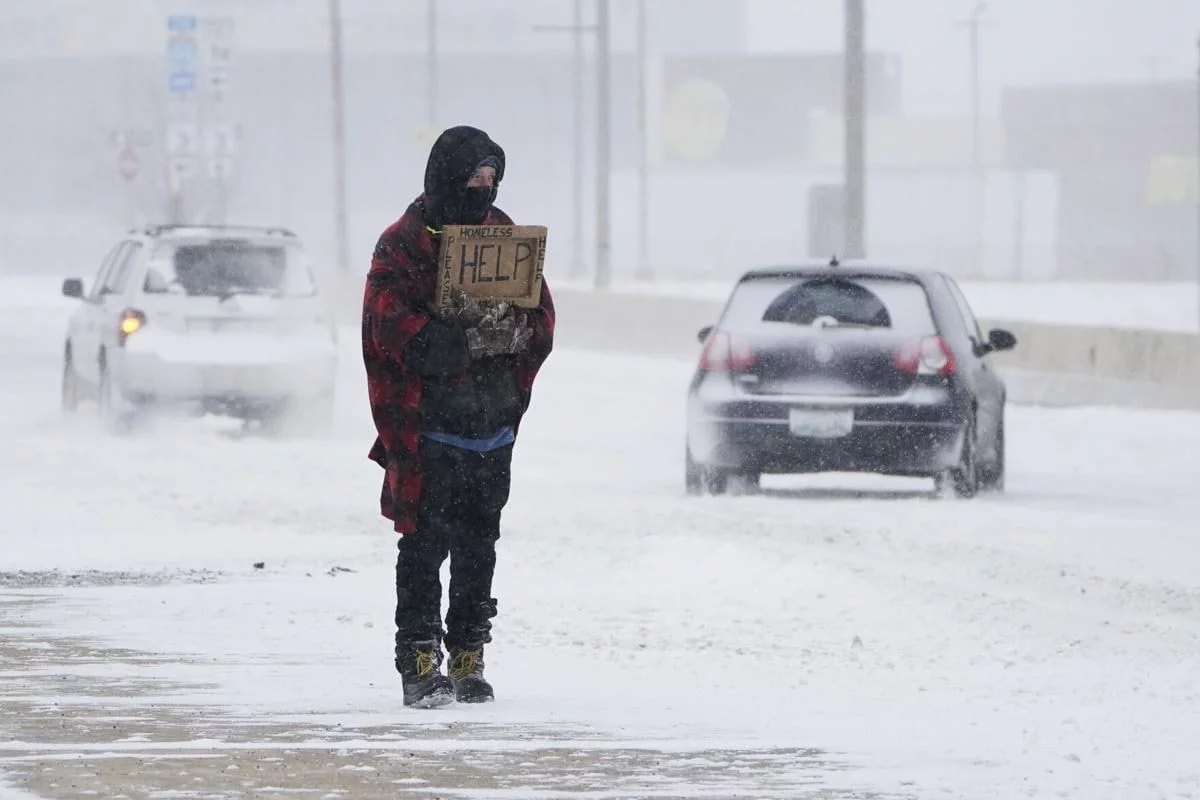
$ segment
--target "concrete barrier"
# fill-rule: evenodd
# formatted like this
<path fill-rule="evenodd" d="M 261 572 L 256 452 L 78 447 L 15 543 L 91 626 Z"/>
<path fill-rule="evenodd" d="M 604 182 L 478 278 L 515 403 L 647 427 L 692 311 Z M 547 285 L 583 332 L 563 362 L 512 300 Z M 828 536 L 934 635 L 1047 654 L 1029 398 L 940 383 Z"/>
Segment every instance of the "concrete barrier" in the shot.
<path fill-rule="evenodd" d="M 1073 374 L 1113 380 L 1122 380 L 1185 388 L 1200 388 L 1200 336 L 1194 334 L 1127 329 L 1072 326 L 1058 326 L 1012 321 L 990 320 L 987 326 L 1007 328 L 1017 335 L 1020 344 L 1014 351 L 996 356 L 999 364 L 1047 372 Z"/>
<path fill-rule="evenodd" d="M 1048 325 L 1006 320 L 980 320 L 984 330 L 1004 327 L 1019 337 L 1015 351 L 995 355 L 998 370 L 1006 377 L 1013 402 L 1047 405 L 1117 405 L 1131 407 L 1200 409 L 1200 335 L 1128 329 Z M 667 357 L 696 358 L 699 352 L 698 330 L 718 319 L 723 303 L 710 300 L 560 289 L 554 293 L 558 313 L 557 342 L 564 347 L 605 350 Z M 336 302 L 347 322 L 356 319 L 361 308 L 362 278 L 356 278 L 333 287 Z"/>

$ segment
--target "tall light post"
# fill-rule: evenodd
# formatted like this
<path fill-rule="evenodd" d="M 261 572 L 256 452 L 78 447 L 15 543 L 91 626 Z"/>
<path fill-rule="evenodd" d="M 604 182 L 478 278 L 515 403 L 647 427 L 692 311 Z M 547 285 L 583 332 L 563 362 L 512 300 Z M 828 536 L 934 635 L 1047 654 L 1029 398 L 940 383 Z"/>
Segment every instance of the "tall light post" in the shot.
<path fill-rule="evenodd" d="M 576 200 L 577 248 L 582 240 L 582 183 L 581 162 L 583 133 L 582 108 L 582 33 L 589 31 L 596 33 L 597 71 L 596 98 L 597 110 L 596 133 L 596 195 L 595 200 L 596 226 L 594 288 L 607 289 L 611 282 L 611 232 L 610 228 L 611 168 L 611 118 L 610 29 L 609 0 L 596 0 L 596 23 L 590 26 L 581 24 L 582 11 L 577 0 L 574 23 L 569 26 L 533 26 L 536 31 L 569 30 L 576 36 L 576 84 L 575 88 L 576 156 Z M 579 268 L 582 273 L 582 254 L 580 249 L 577 254 Z"/>
<path fill-rule="evenodd" d="M 636 275 L 639 279 L 648 280 L 653 277 L 653 270 L 649 260 L 648 162 L 647 144 L 648 140 L 647 85 L 647 35 L 646 0 L 637 0 L 636 46 L 637 102 L 638 139 L 637 146 L 637 210 L 638 242 Z"/>
<path fill-rule="evenodd" d="M 1200 34 L 1197 38 L 1197 80 L 1196 84 L 1197 102 L 1197 112 L 1196 127 L 1197 131 L 1196 156 L 1196 193 L 1197 197 L 1196 248 L 1197 306 L 1197 331 L 1200 335 Z"/>
<path fill-rule="evenodd" d="M 427 96 L 427 123 L 431 137 L 436 135 L 439 85 L 437 40 L 438 22 L 436 7 L 436 0 L 427 0 L 427 10 L 426 14 L 427 28 L 426 42 Z"/>
<path fill-rule="evenodd" d="M 583 19 L 583 0 L 574 0 L 572 18 L 572 82 L 573 142 L 572 179 L 574 192 L 573 205 L 573 222 L 574 236 L 571 269 L 572 276 L 582 277 L 585 272 L 584 243 L 584 142 L 585 134 L 584 111 L 584 35 L 586 30 Z"/>
<path fill-rule="evenodd" d="M 585 177 L 584 166 L 585 116 L 584 93 L 584 35 L 595 31 L 597 26 L 584 24 L 583 0 L 573 0 L 572 25 L 534 25 L 533 30 L 537 32 L 568 32 L 572 34 L 572 162 L 571 166 L 573 195 L 572 206 L 573 245 L 570 272 L 572 278 L 580 279 L 585 275 L 584 240 Z"/>
<path fill-rule="evenodd" d="M 972 257 L 974 272 L 981 277 L 984 269 L 986 169 L 983 148 L 981 97 L 980 45 L 979 34 L 986 2 L 977 2 L 967 20 L 961 24 L 968 28 L 969 40 L 969 59 L 971 119 L 972 165 L 973 184 L 972 207 Z"/>
<path fill-rule="evenodd" d="M 609 0 L 597 0 L 597 19 L 596 26 L 597 48 L 597 106 L 598 114 L 596 130 L 596 260 L 593 286 L 598 289 L 607 289 L 611 283 L 610 199 L 611 191 L 611 86 L 610 63 L 610 27 Z"/>
<path fill-rule="evenodd" d="M 346 174 L 345 117 L 343 51 L 343 28 L 340 0 L 329 0 L 330 60 L 332 95 L 334 182 L 336 258 L 337 267 L 341 272 L 350 269 Z"/>
<path fill-rule="evenodd" d="M 865 128 L 866 124 L 865 81 L 865 19 L 864 0 L 844 0 L 844 7 L 844 152 L 844 206 L 845 258 L 863 258 L 865 254 Z"/>

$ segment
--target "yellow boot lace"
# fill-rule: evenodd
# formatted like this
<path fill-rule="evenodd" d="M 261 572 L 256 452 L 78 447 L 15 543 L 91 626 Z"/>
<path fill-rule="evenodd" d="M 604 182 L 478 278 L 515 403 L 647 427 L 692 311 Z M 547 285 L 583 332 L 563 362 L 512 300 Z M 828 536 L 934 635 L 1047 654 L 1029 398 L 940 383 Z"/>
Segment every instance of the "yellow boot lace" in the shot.
<path fill-rule="evenodd" d="M 437 670 L 437 660 L 433 650 L 416 650 L 416 664 L 418 674 L 422 679 L 431 675 Z"/>
<path fill-rule="evenodd" d="M 451 661 L 449 677 L 453 680 L 459 680 L 475 672 L 482 658 L 482 650 L 470 650 L 456 653 Z"/>

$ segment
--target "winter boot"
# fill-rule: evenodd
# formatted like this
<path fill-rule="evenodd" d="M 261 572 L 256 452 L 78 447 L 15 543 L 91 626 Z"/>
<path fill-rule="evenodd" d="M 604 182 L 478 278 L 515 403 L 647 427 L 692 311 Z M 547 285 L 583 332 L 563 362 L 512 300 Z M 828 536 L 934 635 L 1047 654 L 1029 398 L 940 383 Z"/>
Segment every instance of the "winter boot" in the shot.
<path fill-rule="evenodd" d="M 474 649 L 451 650 L 448 673 L 454 689 L 456 700 L 463 703 L 480 703 L 494 700 L 493 688 L 483 676 L 484 663 L 482 646 Z"/>
<path fill-rule="evenodd" d="M 431 708 L 443 705 L 454 700 L 455 686 L 440 670 L 443 656 L 439 643 L 435 641 L 414 642 L 406 647 L 398 647 L 395 664 L 402 678 L 404 696 L 403 701 L 405 706 L 413 706 L 421 708 Z"/>

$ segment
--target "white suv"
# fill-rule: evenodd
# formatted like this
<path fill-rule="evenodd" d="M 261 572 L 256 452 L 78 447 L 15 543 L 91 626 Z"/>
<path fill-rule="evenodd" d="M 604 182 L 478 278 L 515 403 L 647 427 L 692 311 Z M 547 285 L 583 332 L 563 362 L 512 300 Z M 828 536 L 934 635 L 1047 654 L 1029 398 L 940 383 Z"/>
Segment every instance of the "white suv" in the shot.
<path fill-rule="evenodd" d="M 160 226 L 131 232 L 108 253 L 89 289 L 78 277 L 64 280 L 62 294 L 83 301 L 71 315 L 64 348 L 62 399 L 64 410 L 74 411 L 83 400 L 94 399 L 102 418 L 128 421 L 136 411 L 164 405 L 189 405 L 201 413 L 223 414 L 276 427 L 296 427 L 298 432 L 325 430 L 331 422 L 337 362 L 336 335 L 326 303 L 319 291 L 303 245 L 293 233 L 281 229 L 219 226 Z"/>

